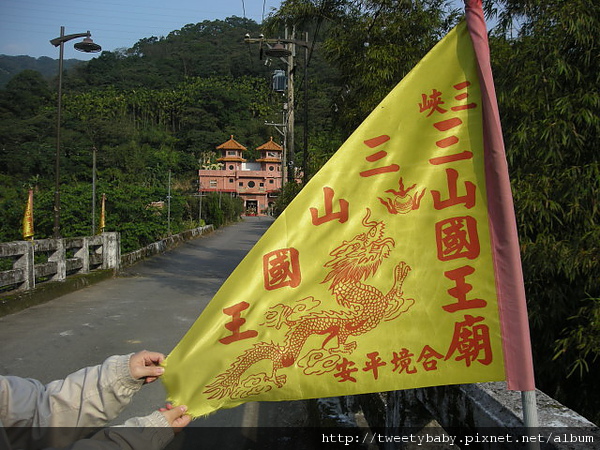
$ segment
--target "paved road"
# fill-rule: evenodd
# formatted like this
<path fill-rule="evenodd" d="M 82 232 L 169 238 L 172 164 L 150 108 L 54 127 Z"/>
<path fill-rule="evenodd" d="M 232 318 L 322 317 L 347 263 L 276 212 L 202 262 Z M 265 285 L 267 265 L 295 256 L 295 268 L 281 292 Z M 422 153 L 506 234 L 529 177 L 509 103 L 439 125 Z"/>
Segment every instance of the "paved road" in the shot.
<path fill-rule="evenodd" d="M 105 281 L 46 303 L 0 319 L 0 373 L 35 378 L 45 382 L 60 378 L 84 366 L 97 364 L 112 354 L 124 354 L 145 349 L 169 353 L 193 323 L 224 281 L 272 222 L 271 218 L 251 217 L 242 222 L 232 225 L 201 238 L 184 243 L 174 250 L 139 263 L 127 269 L 120 277 Z M 271 426 L 299 426 L 306 418 L 306 405 L 303 401 L 277 403 L 252 403 L 230 410 L 220 411 L 213 415 L 193 422 L 193 427 L 238 427 L 246 434 L 257 431 L 242 427 Z M 156 382 L 143 388 L 128 408 L 115 422 L 119 423 L 130 417 L 148 414 L 164 403 L 165 393 L 162 383 Z M 222 448 L 241 448 L 245 446 L 234 444 Z M 235 438 L 233 430 L 222 437 Z"/>

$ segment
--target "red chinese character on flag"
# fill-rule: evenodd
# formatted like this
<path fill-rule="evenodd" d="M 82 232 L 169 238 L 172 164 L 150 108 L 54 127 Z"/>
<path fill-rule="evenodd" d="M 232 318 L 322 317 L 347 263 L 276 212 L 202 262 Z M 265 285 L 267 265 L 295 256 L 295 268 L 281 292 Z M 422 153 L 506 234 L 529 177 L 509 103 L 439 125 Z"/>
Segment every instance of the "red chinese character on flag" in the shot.
<path fill-rule="evenodd" d="M 473 153 L 469 151 L 464 151 L 459 153 L 448 155 L 436 157 L 429 159 L 430 164 L 435 165 L 447 164 L 449 163 L 456 162 L 462 160 L 467 160 L 473 158 Z"/>
<path fill-rule="evenodd" d="M 445 103 L 441 97 L 442 93 L 433 88 L 431 95 L 427 96 L 426 94 L 422 94 L 422 101 L 419 105 L 419 112 L 424 112 L 429 110 L 427 117 L 431 116 L 435 112 L 444 113 L 448 111 L 440 107 L 440 105 Z"/>
<path fill-rule="evenodd" d="M 341 363 L 336 365 L 336 369 L 340 372 L 334 374 L 334 376 L 339 378 L 338 382 L 350 381 L 355 382 L 357 381 L 351 374 L 358 371 L 360 369 L 352 367 L 356 364 L 354 362 L 350 361 L 344 357 Z"/>
<path fill-rule="evenodd" d="M 436 351 L 431 347 L 429 345 L 425 345 L 422 350 L 417 362 L 422 362 L 423 368 L 427 371 L 437 370 L 437 366 L 438 360 L 444 358 L 444 356 Z"/>
<path fill-rule="evenodd" d="M 472 103 L 461 104 L 463 105 L 453 106 L 451 109 L 454 111 L 460 111 L 469 109 L 473 109 L 477 107 L 476 103 L 470 102 Z M 469 87 L 472 84 L 468 81 L 464 81 L 453 86 L 455 90 L 463 90 Z M 468 95 L 467 91 L 457 95 L 454 98 L 459 101 L 465 101 L 468 99 Z"/>
<path fill-rule="evenodd" d="M 474 183 L 467 181 L 464 183 L 466 194 L 461 196 L 458 195 L 458 189 L 457 182 L 459 173 L 454 169 L 449 168 L 445 170 L 447 175 L 449 197 L 445 200 L 442 200 L 440 191 L 431 190 L 435 209 L 439 210 L 459 204 L 464 204 L 465 207 L 469 209 L 475 207 L 475 199 L 476 187 Z"/>
<path fill-rule="evenodd" d="M 247 321 L 241 317 L 241 312 L 248 308 L 250 305 L 246 302 L 243 301 L 230 307 L 222 309 L 224 313 L 232 317 L 231 321 L 225 324 L 225 328 L 233 334 L 218 340 L 224 344 L 229 344 L 233 342 L 258 336 L 258 331 L 252 330 L 240 331 L 241 326 Z"/>
<path fill-rule="evenodd" d="M 365 367 L 362 370 L 366 372 L 370 370 L 373 371 L 373 375 L 375 380 L 379 379 L 378 378 L 378 368 L 387 365 L 379 356 L 379 352 L 373 352 L 366 355 L 369 360 L 365 363 Z"/>
<path fill-rule="evenodd" d="M 364 177 L 368 177 L 381 174 L 383 173 L 396 172 L 400 170 L 400 167 L 396 164 L 390 164 L 390 165 L 378 167 L 360 172 L 360 176 Z M 388 141 L 390 137 L 386 135 L 383 135 L 363 141 L 370 148 L 374 148 Z M 385 157 L 388 153 L 384 150 L 380 150 L 364 158 L 369 162 L 375 162 Z"/>
<path fill-rule="evenodd" d="M 439 261 L 448 261 L 460 258 L 474 259 L 478 257 L 480 252 L 480 247 L 477 230 L 477 223 L 476 219 L 470 216 L 454 217 L 436 223 L 435 227 L 436 233 L 437 253 Z"/>
<path fill-rule="evenodd" d="M 477 361 L 484 365 L 489 365 L 493 360 L 488 326 L 482 323 L 483 317 L 475 317 L 468 315 L 464 315 L 464 321 L 455 323 L 455 328 L 453 338 L 445 360 L 451 359 L 455 352 L 459 354 L 454 358 L 457 362 L 463 360 L 468 368 L 472 362 Z"/>
<path fill-rule="evenodd" d="M 417 372 L 417 369 L 413 366 L 414 367 L 409 367 L 412 362 L 413 353 L 410 353 L 408 349 L 402 348 L 400 352 L 393 352 L 393 358 L 391 361 L 394 366 L 393 371 L 398 371 L 398 374 L 405 372 L 408 374 L 412 374 Z"/>
<path fill-rule="evenodd" d="M 319 212 L 317 208 L 310 207 L 310 210 L 312 218 L 312 223 L 317 226 L 329 221 L 337 219 L 341 224 L 348 220 L 348 210 L 349 202 L 343 199 L 338 200 L 340 209 L 337 213 L 333 211 L 333 203 L 334 191 L 331 187 L 323 186 L 324 198 L 324 204 L 325 214 L 319 218 Z"/>
<path fill-rule="evenodd" d="M 472 285 L 465 281 L 466 276 L 473 274 L 475 270 L 472 266 L 464 266 L 456 269 L 444 272 L 444 275 L 449 279 L 455 281 L 455 286 L 447 291 L 450 295 L 457 299 L 457 302 L 443 306 L 442 308 L 448 312 L 455 312 L 460 310 L 482 308 L 486 306 L 487 302 L 482 299 L 467 299 L 466 296 L 472 289 Z"/>
<path fill-rule="evenodd" d="M 287 286 L 294 288 L 300 284 L 301 278 L 299 259 L 299 253 L 297 249 L 293 248 L 288 248 L 284 249 L 279 249 L 263 255 L 263 276 L 265 289 L 272 290 Z"/>

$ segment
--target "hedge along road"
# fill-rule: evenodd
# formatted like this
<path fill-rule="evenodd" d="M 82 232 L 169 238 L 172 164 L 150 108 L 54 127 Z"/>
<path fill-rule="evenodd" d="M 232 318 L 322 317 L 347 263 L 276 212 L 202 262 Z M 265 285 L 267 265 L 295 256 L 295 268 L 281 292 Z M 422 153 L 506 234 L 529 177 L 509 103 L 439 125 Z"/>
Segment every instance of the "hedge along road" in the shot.
<path fill-rule="evenodd" d="M 220 229 L 206 236 L 183 243 L 173 250 L 138 263 L 124 270 L 119 277 L 107 280 L 23 311 L 0 318 L 0 373 L 37 379 L 44 383 L 61 378 L 83 367 L 101 363 L 107 356 L 136 352 L 144 349 L 169 353 L 188 330 L 225 280 L 270 225 L 273 218 L 263 217 L 248 217 L 243 221 Z M 307 406 L 304 402 L 267 403 L 251 403 L 229 410 L 224 410 L 193 422 L 191 427 L 248 427 L 271 426 L 300 426 L 306 424 Z M 130 417 L 146 415 L 164 405 L 165 389 L 159 381 L 142 388 L 128 407 L 113 423 L 118 424 Z M 233 429 L 224 430 L 228 438 L 234 439 Z M 232 448 L 222 441 L 220 436 L 219 444 L 224 448 Z"/>

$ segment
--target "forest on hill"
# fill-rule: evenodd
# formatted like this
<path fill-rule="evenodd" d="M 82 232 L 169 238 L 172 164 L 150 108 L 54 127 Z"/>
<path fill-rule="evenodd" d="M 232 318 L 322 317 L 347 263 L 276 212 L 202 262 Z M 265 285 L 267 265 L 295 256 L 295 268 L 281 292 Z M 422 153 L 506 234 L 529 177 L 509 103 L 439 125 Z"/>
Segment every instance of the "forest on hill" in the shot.
<path fill-rule="evenodd" d="M 284 26 L 308 33 L 314 42 L 308 68 L 308 124 L 297 114 L 296 149 L 301 149 L 303 130 L 306 125 L 309 139 L 308 155 L 297 152 L 296 163 L 307 156 L 309 175 L 314 174 L 396 83 L 400 80 L 462 16 L 442 1 L 400 2 L 393 0 L 288 0 L 263 24 L 236 17 L 188 25 L 165 36 L 141 38 L 131 49 L 102 53 L 95 59 L 67 70 L 63 82 L 63 116 L 61 144 L 61 231 L 64 236 L 79 236 L 91 233 L 92 147 L 97 149 L 97 193 L 107 194 L 107 231 L 121 231 L 125 251 L 132 250 L 173 232 L 198 225 L 197 172 L 203 160 L 232 135 L 251 151 L 277 133 L 264 122 L 280 122 L 284 98 L 270 89 L 272 70 L 282 67 L 280 61 L 261 59 L 258 46 L 244 44 L 243 35 L 283 36 Z M 597 388 L 600 365 L 600 230 L 598 223 L 600 191 L 598 144 L 600 125 L 600 69 L 599 65 L 600 5 L 592 0 L 491 0 L 483 3 L 495 26 L 490 33 L 492 63 L 514 196 L 532 334 L 536 378 L 539 388 L 599 424 L 600 392 Z M 28 189 L 34 189 L 36 238 L 52 237 L 57 82 L 29 68 L 13 76 L 0 91 L 0 237 L 4 242 L 20 239 L 21 222 Z M 240 214 L 242 205 L 231 197 L 209 196 L 202 201 L 202 217 L 218 226 Z M 170 178 L 171 222 L 167 224 L 166 212 L 147 207 L 153 202 L 167 199 Z M 302 187 L 291 183 L 278 199 L 280 210 Z M 297 110 L 303 110 L 302 74 L 297 70 Z M 300 53 L 297 68 L 304 64 Z"/>
<path fill-rule="evenodd" d="M 48 57 L 43 57 L 35 58 L 25 55 L 15 56 L 11 56 L 0 54 L 0 89 L 3 89 L 11 78 L 24 70 L 33 70 L 39 73 L 46 78 L 54 77 L 58 74 L 58 61 Z M 65 59 L 63 62 L 65 71 L 73 67 L 78 64 L 82 64 L 84 62 L 76 59 Z"/>

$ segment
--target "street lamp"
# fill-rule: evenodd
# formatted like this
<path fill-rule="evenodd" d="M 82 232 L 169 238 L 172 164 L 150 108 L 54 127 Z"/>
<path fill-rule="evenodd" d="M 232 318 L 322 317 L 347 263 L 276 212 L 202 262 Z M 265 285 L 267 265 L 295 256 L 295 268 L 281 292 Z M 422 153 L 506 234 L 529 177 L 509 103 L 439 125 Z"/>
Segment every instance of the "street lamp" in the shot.
<path fill-rule="evenodd" d="M 245 43 L 259 43 L 261 46 L 266 43 L 267 47 L 264 53 L 268 56 L 284 59 L 288 67 L 288 115 L 289 125 L 288 130 L 291 138 L 288 140 L 289 152 L 289 159 L 293 162 L 294 152 L 294 83 L 293 83 L 295 47 L 298 46 L 304 47 L 305 51 L 304 64 L 304 142 L 302 171 L 303 169 L 303 182 L 307 182 L 308 134 L 308 82 L 307 69 L 308 65 L 310 44 L 308 41 L 308 33 L 305 33 L 305 40 L 300 40 L 289 38 L 267 39 L 262 35 L 258 38 L 252 38 L 247 33 L 244 39 Z M 291 182 L 295 178 L 292 170 L 287 176 Z M 291 51 L 285 44 L 290 44 Z"/>
<path fill-rule="evenodd" d="M 54 238 L 60 238 L 60 143 L 61 119 L 62 97 L 62 81 L 64 54 L 64 43 L 70 40 L 78 38 L 84 38 L 82 42 L 77 43 L 73 46 L 76 50 L 88 53 L 95 53 L 101 51 L 101 46 L 92 42 L 90 31 L 83 33 L 79 33 L 67 35 L 64 34 L 64 26 L 60 27 L 60 36 L 51 40 L 50 43 L 56 47 L 60 47 L 59 56 L 59 74 L 58 93 L 56 151 L 55 162 L 55 194 L 54 217 Z"/>

